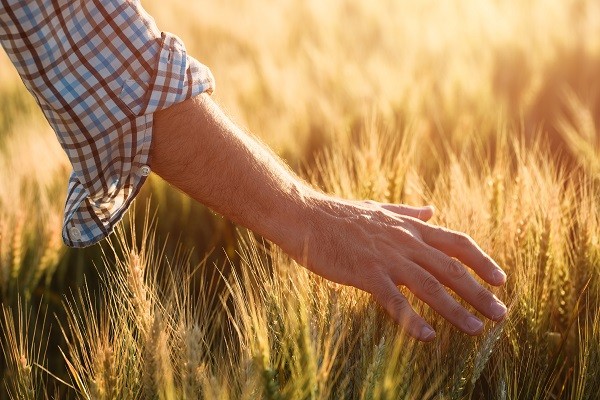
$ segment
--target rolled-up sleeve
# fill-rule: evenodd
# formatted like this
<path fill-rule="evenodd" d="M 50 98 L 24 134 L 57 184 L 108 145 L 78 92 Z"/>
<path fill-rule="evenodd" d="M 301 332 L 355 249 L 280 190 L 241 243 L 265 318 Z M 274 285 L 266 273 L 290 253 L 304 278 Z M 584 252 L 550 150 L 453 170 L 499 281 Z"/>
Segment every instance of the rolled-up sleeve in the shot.
<path fill-rule="evenodd" d="M 33 95 L 56 134 L 72 165 L 73 171 L 69 180 L 62 236 L 66 244 L 75 247 L 88 246 L 108 236 L 126 211 L 150 172 L 149 150 L 152 138 L 153 113 L 201 93 L 214 91 L 214 79 L 208 68 L 187 54 L 182 41 L 174 35 L 160 31 L 153 20 L 142 8 L 139 1 L 108 0 L 98 1 L 26 1 L 0 0 L 0 42 L 18 71 L 26 87 Z"/>

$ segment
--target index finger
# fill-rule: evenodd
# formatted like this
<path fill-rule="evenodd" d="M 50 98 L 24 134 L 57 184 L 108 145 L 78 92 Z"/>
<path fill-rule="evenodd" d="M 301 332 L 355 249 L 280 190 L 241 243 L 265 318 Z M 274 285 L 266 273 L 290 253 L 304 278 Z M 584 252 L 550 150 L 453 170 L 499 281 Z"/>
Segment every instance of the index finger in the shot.
<path fill-rule="evenodd" d="M 469 267 L 483 279 L 490 284 L 497 286 L 504 284 L 506 281 L 506 274 L 489 255 L 485 253 L 471 237 L 464 233 L 437 226 L 424 223 L 417 224 L 421 231 L 421 236 L 424 242 L 440 250 L 449 256 L 456 258 Z"/>

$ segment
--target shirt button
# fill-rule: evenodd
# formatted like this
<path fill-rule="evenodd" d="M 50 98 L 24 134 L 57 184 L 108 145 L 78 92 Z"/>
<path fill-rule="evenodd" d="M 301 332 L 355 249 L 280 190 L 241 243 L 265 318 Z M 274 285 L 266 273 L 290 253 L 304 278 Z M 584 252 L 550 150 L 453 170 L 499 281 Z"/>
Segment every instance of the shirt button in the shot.
<path fill-rule="evenodd" d="M 81 234 L 80 230 L 76 227 L 71 227 L 69 230 L 70 235 L 72 240 L 80 240 L 81 238 Z"/>
<path fill-rule="evenodd" d="M 149 166 L 145 165 L 144 165 L 140 168 L 140 172 L 142 176 L 148 176 L 150 174 L 151 170 Z"/>

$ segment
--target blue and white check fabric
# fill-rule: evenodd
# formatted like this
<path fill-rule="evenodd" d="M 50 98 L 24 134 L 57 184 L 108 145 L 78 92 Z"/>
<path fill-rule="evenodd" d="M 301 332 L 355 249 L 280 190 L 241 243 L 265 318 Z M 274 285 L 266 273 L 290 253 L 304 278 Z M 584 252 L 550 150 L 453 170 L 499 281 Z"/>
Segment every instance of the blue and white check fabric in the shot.
<path fill-rule="evenodd" d="M 27 89 L 32 93 L 55 132 L 73 167 L 73 171 L 69 181 L 62 235 L 67 246 L 81 247 L 93 244 L 110 234 L 140 189 L 150 171 L 149 151 L 152 138 L 153 113 L 203 92 L 212 92 L 215 83 L 209 69 L 188 55 L 181 40 L 172 34 L 160 31 L 153 20 L 136 0 L 28 0 L 24 1 L 0 0 L 0 42 L 19 73 Z"/>

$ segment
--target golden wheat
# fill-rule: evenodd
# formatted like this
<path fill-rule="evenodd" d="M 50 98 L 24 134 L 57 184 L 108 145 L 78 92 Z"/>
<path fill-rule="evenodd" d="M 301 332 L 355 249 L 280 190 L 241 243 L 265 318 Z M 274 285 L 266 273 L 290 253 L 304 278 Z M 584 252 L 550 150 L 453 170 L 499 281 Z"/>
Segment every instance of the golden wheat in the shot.
<path fill-rule="evenodd" d="M 1 371 L 9 397 L 20 398 L 44 397 L 45 380 L 54 381 L 56 398 L 320 399 L 343 398 L 396 399 L 462 398 L 537 399 L 592 399 L 600 389 L 600 318 L 600 140 L 598 128 L 600 119 L 600 3 L 590 0 L 543 0 L 532 2 L 408 1 L 235 1 L 204 4 L 176 1 L 144 3 L 161 27 L 182 36 L 189 52 L 211 67 L 219 84 L 215 96 L 240 124 L 259 134 L 305 178 L 325 192 L 349 198 L 436 205 L 433 222 L 468 233 L 509 272 L 507 286 L 493 291 L 510 306 L 508 318 L 474 339 L 460 334 L 407 292 L 409 299 L 439 332 L 435 343 L 427 346 L 408 339 L 363 292 L 327 282 L 303 269 L 278 249 L 195 206 L 157 179 L 150 178 L 142 196 L 152 195 L 158 221 L 135 224 L 140 215 L 155 214 L 152 208 L 134 211 L 108 242 L 95 249 L 105 259 L 95 275 L 86 253 L 66 251 L 60 242 L 64 187 L 70 167 L 55 138 L 4 55 L 0 55 L 0 293 L 3 309 L 2 346 L 7 366 Z M 65 345 L 50 342 L 51 360 L 61 351 L 65 365 L 45 362 L 45 340 L 31 330 L 35 324 L 19 296 L 41 303 L 40 293 L 48 294 L 47 304 L 56 314 Z M 90 285 L 67 279 L 68 274 L 84 275 Z M 182 233 L 180 248 L 165 237 Z M 71 294 L 63 287 L 79 285 Z M 184 250 L 198 244 L 196 252 Z"/>

